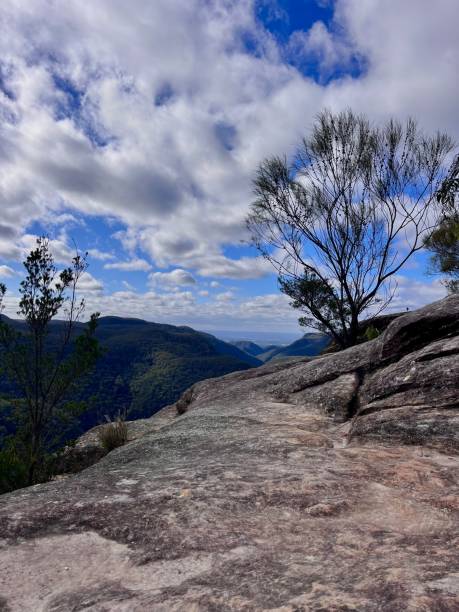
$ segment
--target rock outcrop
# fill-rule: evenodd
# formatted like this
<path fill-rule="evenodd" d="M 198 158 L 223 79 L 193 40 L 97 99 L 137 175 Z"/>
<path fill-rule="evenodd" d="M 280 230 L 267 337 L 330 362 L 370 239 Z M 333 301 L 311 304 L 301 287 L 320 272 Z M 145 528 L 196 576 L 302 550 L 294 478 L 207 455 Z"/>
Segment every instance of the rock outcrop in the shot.
<path fill-rule="evenodd" d="M 170 406 L 150 419 L 130 424 L 130 442 L 82 472 L 0 497 L 0 609 L 14 611 L 125 611 L 274 610 L 278 612 L 333 611 L 459 611 L 459 296 L 452 297 L 395 319 L 379 338 L 342 352 L 311 360 L 300 359 L 266 366 L 197 383 L 182 398 L 177 406 Z M 89 431 L 84 444 L 97 446 L 97 435 Z"/>

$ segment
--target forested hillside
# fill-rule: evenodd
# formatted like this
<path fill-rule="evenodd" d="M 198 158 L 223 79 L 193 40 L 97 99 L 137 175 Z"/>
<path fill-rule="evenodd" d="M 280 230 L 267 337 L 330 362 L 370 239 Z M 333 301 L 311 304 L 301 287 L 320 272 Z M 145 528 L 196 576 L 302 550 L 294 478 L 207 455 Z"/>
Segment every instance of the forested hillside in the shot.
<path fill-rule="evenodd" d="M 330 342 L 330 337 L 325 334 L 312 332 L 304 334 L 304 336 L 288 345 L 284 346 L 273 345 L 261 347 L 249 341 L 239 341 L 231 343 L 249 355 L 256 356 L 260 361 L 265 362 L 285 357 L 300 356 L 317 356 Z"/>
<path fill-rule="evenodd" d="M 232 341 L 231 344 L 248 354 L 257 357 L 266 350 L 266 349 L 251 341 L 245 340 Z"/>
<path fill-rule="evenodd" d="M 96 335 L 104 351 L 94 371 L 84 380 L 75 400 L 84 400 L 88 407 L 80 418 L 77 434 L 104 420 L 105 415 L 114 416 L 121 410 L 131 419 L 149 416 L 164 406 L 175 401 L 184 390 L 197 381 L 260 365 L 259 360 L 212 336 L 186 327 L 158 324 L 141 320 L 116 317 L 102 317 L 98 323 Z M 3 398 L 14 397 L 14 390 L 3 379 L 0 383 L 0 391 Z M 61 323 L 55 322 L 50 327 L 49 343 L 51 348 L 60 331 Z M 8 402 L 3 399 L 4 410 L 0 414 L 0 426 L 5 424 L 6 409 Z M 24 327 L 22 322 L 8 318 L 8 323 L 20 330 Z M 78 325 L 80 331 L 84 326 Z"/>
<path fill-rule="evenodd" d="M 325 334 L 311 332 L 313 333 L 307 333 L 301 338 L 286 346 L 281 346 L 272 348 L 268 347 L 266 351 L 260 354 L 258 358 L 265 363 L 274 359 L 279 359 L 284 357 L 299 356 L 314 356 L 319 355 L 324 348 L 330 343 L 330 337 Z"/>

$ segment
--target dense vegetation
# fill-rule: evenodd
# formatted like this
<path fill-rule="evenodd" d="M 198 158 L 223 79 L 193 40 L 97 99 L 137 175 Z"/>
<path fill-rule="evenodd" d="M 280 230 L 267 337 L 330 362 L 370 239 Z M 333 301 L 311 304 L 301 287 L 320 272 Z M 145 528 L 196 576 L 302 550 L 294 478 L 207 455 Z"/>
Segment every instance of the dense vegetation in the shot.
<path fill-rule="evenodd" d="M 175 401 L 185 389 L 196 381 L 259 365 L 260 361 L 233 346 L 204 333 L 198 332 L 188 327 L 178 327 L 147 322 L 142 320 L 113 317 L 101 317 L 98 321 L 96 336 L 103 351 L 93 371 L 83 379 L 73 396 L 76 402 L 84 401 L 86 408 L 69 433 L 69 437 L 74 437 L 104 420 L 106 415 L 113 418 L 120 412 L 132 419 L 150 416 L 162 407 Z M 0 382 L 0 389 L 3 393 L 3 397 L 14 396 L 14 387 L 4 378 Z M 50 345 L 59 337 L 61 324 L 55 321 L 50 327 L 49 341 Z M 0 422 L 6 430 L 6 410 L 8 402 L 3 400 L 4 409 L 0 414 Z M 18 330 L 24 329 L 24 322 L 8 319 L 8 323 Z M 85 327 L 81 324 L 76 328 L 80 331 Z"/>
<path fill-rule="evenodd" d="M 65 428 L 82 407 L 74 398 L 79 379 L 91 371 L 100 355 L 99 345 L 94 335 L 97 324 L 98 313 L 93 313 L 88 323 L 80 328 L 79 333 L 74 332 L 85 309 L 84 299 L 78 296 L 79 283 L 87 268 L 86 256 L 76 252 L 69 266 L 60 271 L 56 268 L 47 237 L 40 237 L 24 261 L 25 275 L 19 286 L 19 314 L 23 319 L 20 328 L 10 325 L 2 315 L 6 288 L 5 284 L 0 284 L 0 371 L 10 390 L 6 408 L 6 413 L 12 425 L 4 448 L 0 453 L 0 490 L 5 490 L 26 484 L 30 485 L 47 478 L 49 453 L 60 445 L 65 435 Z M 53 320 L 58 314 L 63 317 L 56 334 L 50 339 L 50 332 Z"/>
<path fill-rule="evenodd" d="M 432 253 L 431 262 L 433 272 L 438 273 L 445 277 L 443 281 L 449 292 L 454 293 L 459 292 L 459 155 L 452 164 L 448 175 L 437 195 L 437 199 L 442 205 L 442 217 L 439 223 L 425 240 L 425 246 Z"/>
<path fill-rule="evenodd" d="M 3 299 L 6 293 L 6 285 L 0 285 L 0 493 L 46 480 L 54 473 L 57 456 L 68 442 L 93 426 L 107 420 L 114 422 L 106 431 L 118 434 L 124 430 L 123 419 L 150 416 L 162 407 L 177 400 L 181 393 L 196 381 L 259 365 L 259 360 L 207 334 L 197 332 L 190 328 L 155 324 L 140 320 L 111 317 L 100 318 L 98 313 L 92 314 L 88 323 L 80 322 L 86 305 L 83 298 L 79 297 L 78 284 L 87 267 L 86 256 L 76 253 L 71 265 L 60 272 L 56 269 L 47 238 L 41 237 L 24 262 L 26 274 L 20 286 L 19 321 L 3 316 Z"/>
<path fill-rule="evenodd" d="M 196 381 L 259 365 L 260 361 L 209 335 L 198 332 L 188 327 L 177 327 L 152 323 L 140 320 L 106 317 L 100 319 L 96 335 L 106 352 L 96 367 L 95 375 L 88 378 L 82 393 L 83 398 L 96 397 L 93 401 L 94 408 L 88 411 L 84 417 L 84 428 L 89 427 L 102 419 L 105 414 L 113 415 L 119 410 L 125 410 L 130 418 L 139 418 L 149 416 L 164 406 L 175 401 L 183 391 Z"/>

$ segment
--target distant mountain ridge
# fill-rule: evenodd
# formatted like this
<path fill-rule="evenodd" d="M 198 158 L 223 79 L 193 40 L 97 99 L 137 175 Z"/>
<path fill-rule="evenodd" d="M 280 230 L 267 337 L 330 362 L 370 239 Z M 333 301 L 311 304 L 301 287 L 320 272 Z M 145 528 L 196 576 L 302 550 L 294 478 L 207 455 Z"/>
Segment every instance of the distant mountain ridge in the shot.
<path fill-rule="evenodd" d="M 301 338 L 285 346 L 270 345 L 272 346 L 262 347 L 250 341 L 238 341 L 231 343 L 235 346 L 250 355 L 255 356 L 260 360 L 265 363 L 272 360 L 295 356 L 317 356 L 330 342 L 330 338 L 325 334 L 312 332 L 306 334 Z"/>
<path fill-rule="evenodd" d="M 266 349 L 251 341 L 243 340 L 237 341 L 231 342 L 232 345 L 235 346 L 244 352 L 255 357 L 266 351 Z"/>
<path fill-rule="evenodd" d="M 88 409 L 82 417 L 77 435 L 104 420 L 105 415 L 114 416 L 120 411 L 128 414 L 130 419 L 150 416 L 166 405 L 175 402 L 184 390 L 198 381 L 257 366 L 263 362 L 233 346 L 206 333 L 196 331 L 190 327 L 153 323 L 141 319 L 106 316 L 99 319 L 96 335 L 105 351 L 94 370 L 82 382 L 81 388 L 74 399 L 88 401 Z M 15 393 L 6 381 L 0 379 L 0 394 L 4 397 Z M 54 334 L 59 333 L 61 323 L 55 320 L 50 327 L 49 343 L 52 347 Z M 7 322 L 18 330 L 24 330 L 25 324 L 21 321 L 4 317 Z M 77 329 L 82 330 L 85 324 L 78 324 Z M 2 425 L 0 415 L 0 431 Z"/>

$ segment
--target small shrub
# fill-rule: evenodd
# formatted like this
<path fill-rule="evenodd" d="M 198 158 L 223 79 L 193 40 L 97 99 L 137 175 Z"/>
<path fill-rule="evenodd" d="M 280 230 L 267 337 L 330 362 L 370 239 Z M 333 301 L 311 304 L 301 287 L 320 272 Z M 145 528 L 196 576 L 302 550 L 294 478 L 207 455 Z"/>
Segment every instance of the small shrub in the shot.
<path fill-rule="evenodd" d="M 178 415 L 181 415 L 187 412 L 189 406 L 193 398 L 193 385 L 184 392 L 176 403 L 176 410 Z"/>
<path fill-rule="evenodd" d="M 12 445 L 0 451 L 0 494 L 6 493 L 23 487 L 27 486 L 28 482 L 28 472 L 26 462 L 22 460 Z"/>
<path fill-rule="evenodd" d="M 365 332 L 365 339 L 368 341 L 372 340 L 376 338 L 380 335 L 380 333 L 376 327 L 372 325 L 369 325 Z"/>
<path fill-rule="evenodd" d="M 106 451 L 109 452 L 123 445 L 127 442 L 128 434 L 128 427 L 126 422 L 120 416 L 114 421 L 110 421 L 99 428 L 98 437 L 101 444 Z"/>

